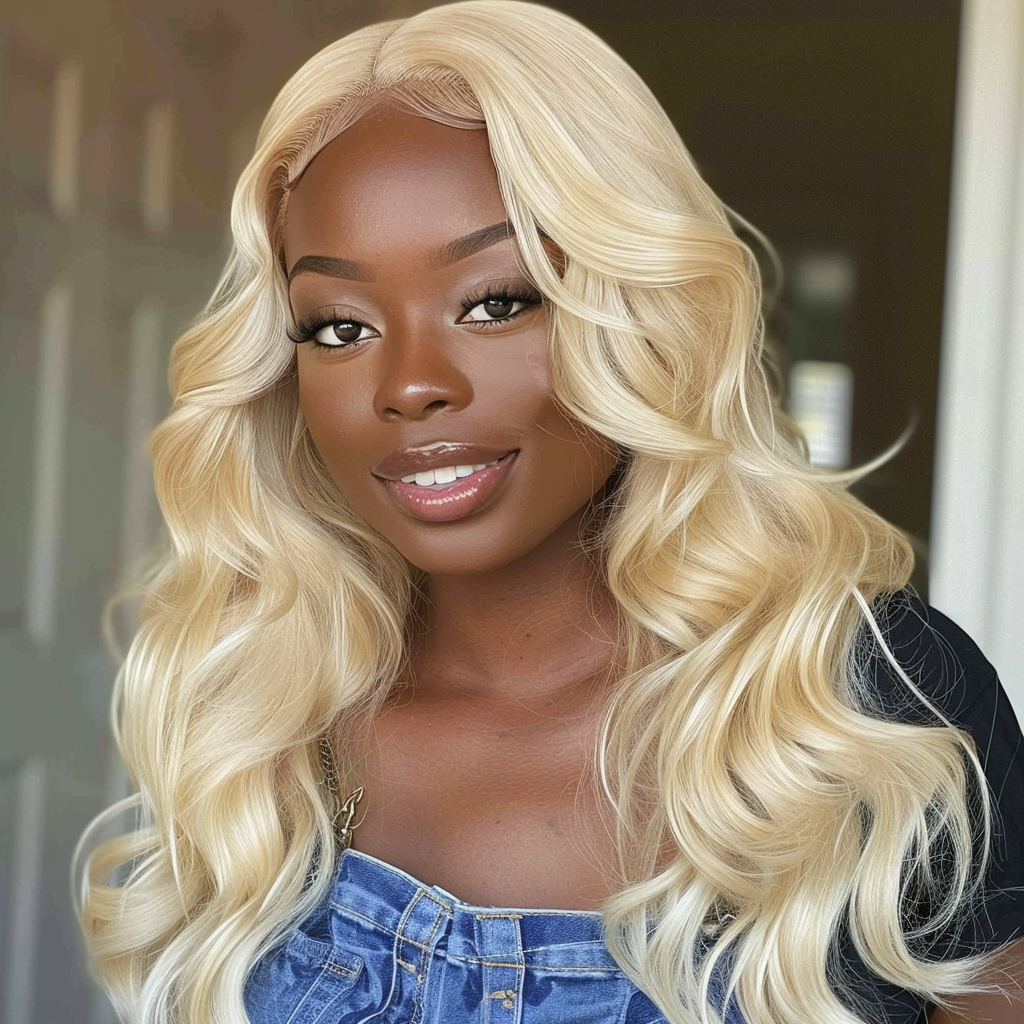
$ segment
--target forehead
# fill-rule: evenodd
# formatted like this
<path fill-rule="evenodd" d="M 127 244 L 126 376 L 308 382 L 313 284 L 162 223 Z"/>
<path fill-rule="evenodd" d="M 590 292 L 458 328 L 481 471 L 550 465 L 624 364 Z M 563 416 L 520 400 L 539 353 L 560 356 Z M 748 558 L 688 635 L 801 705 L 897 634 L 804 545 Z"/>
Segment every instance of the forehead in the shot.
<path fill-rule="evenodd" d="M 353 256 L 353 247 L 371 255 L 376 246 L 399 239 L 410 245 L 435 245 L 507 219 L 485 130 L 456 128 L 386 106 L 370 112 L 335 138 L 313 158 L 295 186 L 289 199 L 284 226 L 285 258 L 289 267 L 303 254 Z"/>

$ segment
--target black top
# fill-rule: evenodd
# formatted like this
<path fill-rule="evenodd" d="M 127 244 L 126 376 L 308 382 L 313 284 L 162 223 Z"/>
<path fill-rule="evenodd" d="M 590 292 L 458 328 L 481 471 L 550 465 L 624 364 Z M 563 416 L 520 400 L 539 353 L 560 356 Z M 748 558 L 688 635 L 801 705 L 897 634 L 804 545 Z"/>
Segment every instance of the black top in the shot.
<path fill-rule="evenodd" d="M 941 960 L 980 952 L 1024 936 L 1024 741 L 1012 707 L 992 666 L 971 639 L 945 615 L 925 605 L 907 590 L 882 602 L 875 612 L 882 632 L 900 667 L 944 716 L 973 737 L 989 787 L 993 825 L 990 869 L 979 901 L 961 921 L 933 941 L 924 955 Z M 928 1008 L 918 998 L 868 975 L 846 937 L 841 941 L 842 958 L 853 973 L 842 972 L 856 994 L 856 1010 L 864 1019 L 892 1024 L 919 1024 L 926 1020 Z M 934 713 L 922 705 L 893 668 L 873 638 L 865 634 L 861 647 L 869 694 L 878 704 L 865 710 L 880 717 L 917 724 L 940 724 Z M 941 851 L 936 866 L 941 874 Z"/>

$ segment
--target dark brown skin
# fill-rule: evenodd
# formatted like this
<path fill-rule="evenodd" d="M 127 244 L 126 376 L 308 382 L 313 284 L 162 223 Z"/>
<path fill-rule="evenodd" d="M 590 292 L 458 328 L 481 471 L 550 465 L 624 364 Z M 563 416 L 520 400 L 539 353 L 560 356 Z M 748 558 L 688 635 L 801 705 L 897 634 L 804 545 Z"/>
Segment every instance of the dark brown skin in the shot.
<path fill-rule="evenodd" d="M 443 245 L 507 219 L 484 132 L 458 129 L 384 108 L 359 121 L 315 157 L 290 197 L 284 238 L 293 312 L 300 323 L 318 310 L 345 321 L 340 335 L 357 343 L 334 350 L 298 345 L 300 400 L 312 437 L 341 492 L 358 512 L 418 567 L 428 572 L 428 622 L 412 650 L 409 677 L 399 681 L 393 702 L 368 731 L 357 847 L 475 904 L 596 909 L 608 894 L 607 859 L 611 848 L 589 768 L 615 644 L 615 614 L 598 573 L 579 545 L 582 515 L 615 466 L 616 457 L 606 443 L 568 419 L 553 399 L 548 370 L 546 313 L 538 300 L 498 323 L 476 305 L 469 320 L 466 305 L 494 292 L 536 293 L 519 265 L 516 241 L 502 231 L 491 245 L 445 266 L 435 256 Z M 373 470 L 394 451 L 444 440 L 515 452 L 514 463 L 487 502 L 455 522 L 426 522 L 407 512 Z M 357 262 L 360 280 L 294 270 L 297 261 L 313 254 Z"/>
<path fill-rule="evenodd" d="M 428 573 L 426 622 L 413 643 L 409 667 L 386 710 L 367 726 L 362 772 L 366 790 L 354 846 L 472 904 L 597 910 L 612 889 L 610 817 L 590 770 L 603 701 L 615 676 L 616 614 L 599 574 L 579 545 L 581 521 L 617 461 L 608 445 L 571 422 L 554 402 L 549 378 L 545 310 L 532 299 L 481 307 L 488 293 L 535 291 L 519 265 L 515 240 L 504 236 L 452 262 L 437 259 L 442 246 L 507 220 L 485 135 L 382 108 L 351 127 L 314 158 L 290 198 L 285 228 L 285 257 L 294 317 L 302 323 L 318 312 L 339 326 L 317 331 L 319 340 L 353 342 L 337 349 L 298 345 L 300 400 L 313 439 L 343 496 L 414 565 Z M 397 450 L 448 440 L 517 454 L 497 487 L 472 513 L 450 522 L 428 522 L 410 513 L 373 470 Z M 958 998 L 956 1014 L 934 1010 L 931 1024 L 1018 1024 L 1022 1019 L 1024 941 L 1012 944 L 990 975 L 1016 995 Z M 359 267 L 313 265 L 295 266 L 306 255 L 354 261 Z"/>
<path fill-rule="evenodd" d="M 986 973 L 984 980 L 1001 986 L 1003 993 L 975 995 L 955 998 L 953 1010 L 935 1009 L 929 1016 L 929 1024 L 1020 1024 L 1024 1019 L 1024 939 L 1020 939 L 1006 946 Z"/>

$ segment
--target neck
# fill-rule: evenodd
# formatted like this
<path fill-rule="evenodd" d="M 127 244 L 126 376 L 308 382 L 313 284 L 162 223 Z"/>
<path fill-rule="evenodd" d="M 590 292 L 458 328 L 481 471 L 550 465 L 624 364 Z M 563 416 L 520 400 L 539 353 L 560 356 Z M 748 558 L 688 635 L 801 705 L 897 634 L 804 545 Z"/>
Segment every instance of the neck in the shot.
<path fill-rule="evenodd" d="M 433 575 L 426 581 L 424 627 L 413 639 L 410 662 L 412 680 L 418 695 L 491 697 L 522 702 L 533 697 L 545 703 L 558 693 L 588 688 L 607 673 L 616 650 L 617 613 L 600 569 L 578 544 L 581 516 L 577 514 L 539 548 L 508 566 L 481 575 Z"/>

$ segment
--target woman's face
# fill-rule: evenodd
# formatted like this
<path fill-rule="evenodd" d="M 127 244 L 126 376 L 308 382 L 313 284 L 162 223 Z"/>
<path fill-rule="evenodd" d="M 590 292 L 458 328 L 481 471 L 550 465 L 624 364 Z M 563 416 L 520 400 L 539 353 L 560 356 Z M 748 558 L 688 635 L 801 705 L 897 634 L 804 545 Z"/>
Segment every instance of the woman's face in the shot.
<path fill-rule="evenodd" d="M 552 396 L 547 347 L 547 316 L 539 293 L 520 267 L 484 131 L 459 129 L 384 107 L 371 112 L 326 146 L 310 163 L 288 201 L 284 239 L 298 357 L 300 404 L 313 440 L 339 490 L 355 510 L 414 565 L 429 573 L 466 573 L 496 570 L 576 529 L 575 518 L 607 480 L 616 460 L 609 445 L 566 417 Z"/>

